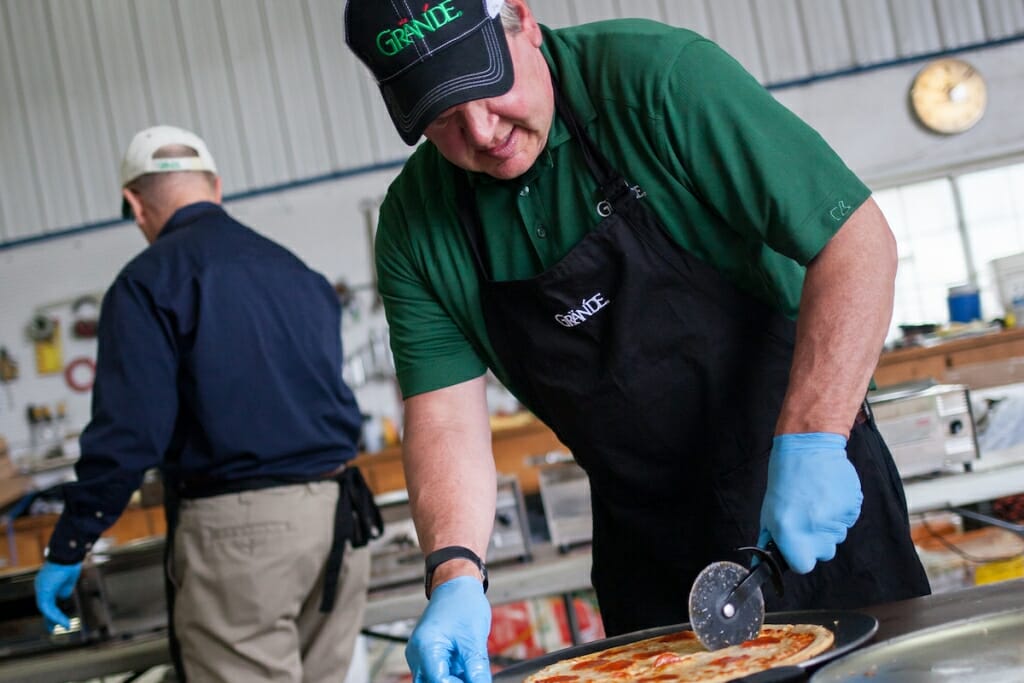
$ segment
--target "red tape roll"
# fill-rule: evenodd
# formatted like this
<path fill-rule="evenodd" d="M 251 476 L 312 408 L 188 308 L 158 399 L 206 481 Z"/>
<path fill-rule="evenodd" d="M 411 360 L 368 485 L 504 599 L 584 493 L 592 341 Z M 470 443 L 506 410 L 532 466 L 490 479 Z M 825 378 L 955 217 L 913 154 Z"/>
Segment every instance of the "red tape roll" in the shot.
<path fill-rule="evenodd" d="M 71 389 L 77 392 L 87 392 L 92 389 L 95 377 L 95 363 L 90 357 L 79 357 L 69 362 L 64 369 L 64 377 L 67 384 Z M 82 368 L 87 369 L 87 377 L 84 378 L 80 377 Z"/>

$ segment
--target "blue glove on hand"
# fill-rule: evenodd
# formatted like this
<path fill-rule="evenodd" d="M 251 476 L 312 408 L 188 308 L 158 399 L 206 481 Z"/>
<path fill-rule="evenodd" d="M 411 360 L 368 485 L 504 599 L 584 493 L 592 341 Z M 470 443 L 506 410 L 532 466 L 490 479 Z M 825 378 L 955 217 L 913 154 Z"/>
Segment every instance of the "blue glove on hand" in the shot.
<path fill-rule="evenodd" d="M 773 539 L 792 570 L 801 575 L 810 572 L 818 561 L 829 561 L 835 556 L 837 545 L 845 540 L 848 530 L 859 517 L 863 496 L 858 475 L 846 454 L 846 439 L 841 435 L 830 433 L 782 434 L 775 437 L 769 462 L 767 488 L 760 514 L 761 531 L 758 546 L 763 547 Z"/>
<path fill-rule="evenodd" d="M 445 582 L 434 589 L 428 606 L 413 632 L 406 649 L 406 659 L 416 683 L 450 683 L 454 681 L 464 681 L 468 683 L 488 683 L 492 681 L 487 650 L 487 640 L 490 628 L 491 610 L 480 581 L 472 576 L 461 576 Z"/>
<path fill-rule="evenodd" d="M 57 599 L 67 599 L 71 597 L 80 574 L 82 563 L 67 565 L 45 562 L 38 572 L 35 578 L 36 603 L 45 620 L 47 629 L 52 632 L 57 624 L 66 629 L 70 627 L 70 619 L 57 607 Z"/>

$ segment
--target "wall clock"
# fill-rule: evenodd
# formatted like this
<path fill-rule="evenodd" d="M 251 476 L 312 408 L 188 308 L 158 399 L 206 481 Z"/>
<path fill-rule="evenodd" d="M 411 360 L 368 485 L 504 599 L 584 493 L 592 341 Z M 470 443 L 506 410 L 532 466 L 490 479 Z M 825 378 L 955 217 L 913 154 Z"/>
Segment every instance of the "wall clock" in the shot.
<path fill-rule="evenodd" d="M 927 63 L 915 77 L 909 93 L 912 111 L 923 126 L 932 131 L 943 134 L 954 134 L 963 132 L 974 126 L 982 117 L 985 111 L 987 100 L 986 84 L 981 74 L 970 63 L 954 58 L 940 58 Z"/>

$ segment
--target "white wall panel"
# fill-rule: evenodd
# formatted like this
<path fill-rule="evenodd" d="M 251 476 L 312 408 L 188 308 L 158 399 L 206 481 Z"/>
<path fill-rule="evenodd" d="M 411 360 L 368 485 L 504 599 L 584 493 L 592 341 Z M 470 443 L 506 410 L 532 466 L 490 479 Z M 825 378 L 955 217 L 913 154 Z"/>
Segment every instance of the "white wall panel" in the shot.
<path fill-rule="evenodd" d="M 616 13 L 619 17 L 652 19 L 657 21 L 666 22 L 663 10 L 663 6 L 660 0 L 616 0 Z"/>
<path fill-rule="evenodd" d="M 619 14 L 613 0 L 559 0 L 568 3 L 574 8 L 574 23 L 580 24 L 616 18 Z"/>
<path fill-rule="evenodd" d="M 951 49 L 967 45 L 977 44 L 984 41 L 986 37 L 981 7 L 978 3 L 959 0 L 934 0 L 943 47 Z"/>
<path fill-rule="evenodd" d="M 28 135 L 26 104 L 16 68 L 18 58 L 8 21 L 10 5 L 0 3 L 0 92 L 5 93 L 0 99 L 0 196 L 0 239 L 8 241 L 38 233 L 47 225 L 42 205 L 43 193 L 39 191 L 41 170 Z"/>
<path fill-rule="evenodd" d="M 713 40 L 715 39 L 706 0 L 662 0 L 665 10 L 666 23 L 690 29 Z"/>
<path fill-rule="evenodd" d="M 855 63 L 848 29 L 843 10 L 842 0 L 800 0 L 800 9 L 803 31 L 806 37 L 810 73 L 828 73 L 848 68 Z"/>
<path fill-rule="evenodd" d="M 228 194 L 302 181 L 326 173 L 365 168 L 402 159 L 412 151 L 396 135 L 371 76 L 344 45 L 342 14 L 345 0 L 0 0 L 0 86 L 5 95 L 0 104 L 0 148 L 5 162 L 0 172 L 0 243 L 116 216 L 116 166 L 131 135 L 144 126 L 166 122 L 190 128 L 207 138 L 221 168 Z M 640 16 L 690 28 L 718 42 L 763 82 L 776 83 L 1010 38 L 1024 38 L 1024 0 L 531 0 L 540 21 L 555 27 L 617 17 Z M 41 189 L 60 185 L 62 193 Z"/>
<path fill-rule="evenodd" d="M 145 86 L 141 91 L 145 93 L 151 117 L 141 124 L 118 128 L 117 153 L 118 159 L 138 126 L 159 124 L 174 125 L 193 130 L 197 128 L 198 115 L 195 94 L 190 86 L 184 53 L 185 47 L 180 17 L 176 5 L 165 0 L 131 0 L 127 5 L 133 18 L 132 37 L 139 55 Z M 125 84 L 114 83 L 113 87 L 125 89 Z"/>
<path fill-rule="evenodd" d="M 943 47 L 933 0 L 895 0 L 890 2 L 890 10 L 895 29 L 897 51 L 900 57 L 937 51 Z"/>
<path fill-rule="evenodd" d="M 382 125 L 371 125 L 369 102 L 380 98 L 365 68 L 344 44 L 344 37 L 337 27 L 343 26 L 343 4 L 335 0 L 309 0 L 308 4 L 311 20 L 315 63 L 322 103 L 327 115 L 330 138 L 333 142 L 339 168 L 367 166 L 381 156 L 373 153 L 379 135 L 386 135 L 390 141 L 397 137 L 386 117 Z"/>
<path fill-rule="evenodd" d="M 95 32 L 91 31 L 93 18 L 88 3 L 49 0 L 48 4 L 53 23 L 57 56 L 69 112 L 68 121 L 71 145 L 74 149 L 72 169 L 82 190 L 81 222 L 100 220 L 109 216 L 119 203 L 118 186 L 118 170 L 119 158 L 115 151 L 117 139 L 112 129 L 108 106 L 106 85 L 101 76 Z"/>
<path fill-rule="evenodd" d="M 114 148 L 111 152 L 117 160 L 114 167 L 116 172 L 121 156 L 134 133 L 143 128 L 165 122 L 155 107 L 153 93 L 166 92 L 169 85 L 154 79 L 142 69 L 146 59 L 138 47 L 147 41 L 133 18 L 136 9 L 130 0 L 93 0 L 88 4 L 92 14 L 103 84 L 108 100 L 107 106 L 114 137 Z M 165 57 L 158 53 L 151 56 L 155 70 L 161 70 L 160 61 Z M 174 25 L 156 28 L 170 35 L 175 35 Z M 112 189 L 106 191 L 105 196 L 116 196 L 117 180 Z M 111 208 L 119 206 L 115 201 Z M 108 216 L 117 212 L 109 211 Z"/>
<path fill-rule="evenodd" d="M 575 5 L 563 0 L 553 1 L 549 0 L 544 2 L 536 2 L 532 3 L 531 8 L 540 22 L 552 28 L 562 27 L 578 23 L 574 11 Z"/>
<path fill-rule="evenodd" d="M 795 79 L 804 76 L 810 72 L 810 64 L 797 0 L 753 0 L 753 12 L 752 19 L 756 19 L 763 42 L 764 66 L 764 80 L 770 83 Z"/>
<path fill-rule="evenodd" d="M 219 2 L 208 0 L 181 0 L 178 4 L 183 28 L 183 36 L 190 86 L 195 93 L 198 121 L 195 132 L 205 139 L 216 159 L 226 194 L 254 186 L 251 176 L 253 150 L 246 144 L 242 129 L 237 90 L 227 58 L 227 41 L 224 33 Z M 275 106 L 270 102 L 262 102 L 257 106 Z"/>
<path fill-rule="evenodd" d="M 981 0 L 980 4 L 988 37 L 1001 38 L 1013 35 L 1024 31 L 1024 0 Z"/>
<path fill-rule="evenodd" d="M 264 19 L 257 3 L 246 0 L 240 2 L 236 0 L 224 4 L 226 41 L 240 104 L 241 137 L 251 153 L 246 157 L 249 163 L 247 183 L 262 186 L 284 182 L 295 176 L 295 166 L 283 120 L 281 92 L 275 87 L 276 79 L 271 62 L 273 52 L 267 45 Z M 209 140 L 208 144 L 212 145 L 217 141 Z"/>
<path fill-rule="evenodd" d="M 64 86 L 58 69 L 52 24 L 48 15 L 48 4 L 34 0 L 16 0 L 13 4 L 14 11 L 8 17 L 12 51 L 15 55 L 14 64 L 24 101 L 27 125 L 22 134 L 27 136 L 38 170 L 37 185 L 32 191 L 44 193 L 42 226 L 25 226 L 29 232 L 45 232 L 45 227 L 82 223 L 82 191 L 77 175 L 77 163 L 69 139 L 68 112 Z"/>
<path fill-rule="evenodd" d="M 1010 159 L 1024 159 L 1024 118 L 1021 114 L 1020 100 L 1024 95 L 1024 40 L 1001 47 L 967 52 L 960 55 L 984 74 L 989 84 L 989 102 L 984 118 L 972 129 L 961 135 L 944 136 L 926 132 L 914 119 L 907 107 L 907 91 L 922 62 L 915 62 L 824 81 L 808 86 L 773 91 L 776 97 L 819 131 L 853 169 L 871 186 L 886 186 L 946 173 L 952 168 L 961 168 L 991 159 L 1004 164 Z"/>
<path fill-rule="evenodd" d="M 844 14 L 848 21 L 855 62 L 856 65 L 870 65 L 891 59 L 896 56 L 896 38 L 887 0 L 843 0 Z"/>
<path fill-rule="evenodd" d="M 294 158 L 294 176 L 300 178 L 321 175 L 337 165 L 333 152 L 333 144 L 326 123 L 326 115 L 321 106 L 320 85 L 313 67 L 313 59 L 308 11 L 305 3 L 283 2 L 276 0 L 264 0 L 262 7 L 266 17 L 266 28 L 272 53 L 273 63 L 291 151 Z M 252 8 L 251 0 L 234 0 Z"/>
<path fill-rule="evenodd" d="M 716 41 L 751 72 L 758 80 L 765 80 L 765 67 L 763 60 L 761 38 L 755 28 L 755 17 L 751 0 L 716 0 L 710 4 L 711 22 Z"/>

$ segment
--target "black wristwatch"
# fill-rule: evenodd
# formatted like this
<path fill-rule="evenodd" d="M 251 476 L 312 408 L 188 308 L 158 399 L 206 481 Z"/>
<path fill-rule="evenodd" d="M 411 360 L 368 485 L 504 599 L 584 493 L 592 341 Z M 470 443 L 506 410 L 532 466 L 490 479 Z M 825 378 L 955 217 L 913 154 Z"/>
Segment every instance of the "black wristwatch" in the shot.
<path fill-rule="evenodd" d="M 436 569 L 442 564 L 450 560 L 460 558 L 469 560 L 476 564 L 481 574 L 484 592 L 486 593 L 488 586 L 488 576 L 486 566 L 482 559 L 474 552 L 468 548 L 461 546 L 447 546 L 434 551 L 427 555 L 425 559 L 425 593 L 428 600 L 431 596 L 433 577 Z"/>

